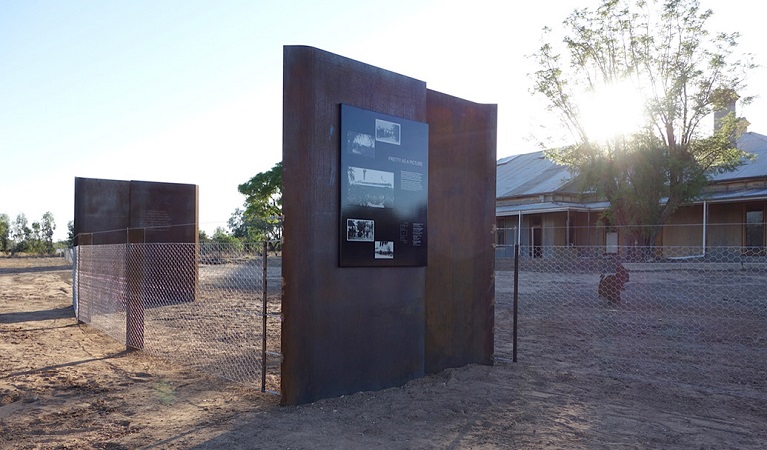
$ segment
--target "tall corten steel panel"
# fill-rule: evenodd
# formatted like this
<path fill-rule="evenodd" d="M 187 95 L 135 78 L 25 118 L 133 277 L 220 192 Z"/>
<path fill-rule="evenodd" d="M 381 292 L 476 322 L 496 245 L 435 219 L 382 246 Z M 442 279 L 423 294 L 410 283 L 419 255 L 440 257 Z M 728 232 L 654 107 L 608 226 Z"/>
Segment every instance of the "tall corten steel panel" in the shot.
<path fill-rule="evenodd" d="M 196 247 L 182 244 L 196 244 L 198 240 L 198 186 L 189 184 L 112 180 L 76 177 L 75 182 L 75 218 L 74 223 L 75 245 L 126 244 L 165 244 L 161 246 L 141 245 L 129 247 L 126 272 L 130 291 L 136 295 L 129 298 L 129 314 L 132 310 L 135 321 L 129 317 L 128 326 L 135 328 L 136 332 L 128 331 L 128 347 L 139 348 L 143 347 L 143 315 L 141 308 L 152 305 L 147 300 L 171 302 L 193 302 L 196 298 L 198 274 L 197 270 L 198 260 Z"/>
<path fill-rule="evenodd" d="M 427 373 L 470 363 L 491 364 L 493 339 L 495 151 L 496 106 L 480 105 L 427 90 L 423 82 L 310 47 L 290 46 L 284 48 L 283 149 L 283 189 L 284 243 L 283 251 L 282 404 L 299 404 L 363 390 L 374 390 L 398 385 Z M 426 267 L 339 267 L 339 217 L 341 172 L 341 104 L 429 124 L 428 199 L 428 262 Z"/>
<path fill-rule="evenodd" d="M 198 255 L 196 247 L 182 244 L 196 244 L 199 238 L 198 229 L 198 186 L 189 184 L 137 181 L 131 181 L 130 202 L 130 220 L 129 227 L 133 233 L 130 239 L 132 243 L 159 244 L 165 245 L 148 245 L 134 251 L 141 253 L 134 260 L 145 262 L 136 272 L 140 277 L 140 281 L 146 297 L 150 299 L 161 299 L 168 302 L 193 302 L 196 298 L 198 275 Z"/>
<path fill-rule="evenodd" d="M 122 244 L 126 242 L 126 229 L 130 220 L 130 181 L 99 179 L 75 177 L 74 245 L 87 245 Z"/>
<path fill-rule="evenodd" d="M 429 125 L 429 209 L 428 214 L 429 232 L 428 265 L 426 276 L 426 372 L 431 373 L 468 364 L 492 364 L 494 347 L 494 280 L 495 258 L 494 251 L 497 106 L 478 104 L 430 90 L 427 97 L 427 114 Z"/>
<path fill-rule="evenodd" d="M 198 239 L 198 189 L 197 185 L 172 183 L 137 181 L 131 181 L 130 188 L 130 220 L 129 229 L 145 229 L 144 243 L 196 243 Z"/>
<path fill-rule="evenodd" d="M 339 267 L 340 117 L 342 103 L 373 111 L 423 122 L 426 118 L 426 88 L 423 82 L 310 47 L 288 46 L 284 48 L 283 151 L 283 192 L 284 242 L 283 253 L 282 404 L 298 404 L 365 390 L 375 390 L 402 384 L 424 374 L 424 267 Z"/>
<path fill-rule="evenodd" d="M 75 218 L 74 223 L 75 245 L 79 245 L 81 237 L 88 235 L 88 241 L 81 244 L 123 244 L 127 242 L 126 229 L 145 229 L 143 243 L 196 243 L 198 239 L 198 186 L 189 184 L 101 179 L 75 177 Z"/>

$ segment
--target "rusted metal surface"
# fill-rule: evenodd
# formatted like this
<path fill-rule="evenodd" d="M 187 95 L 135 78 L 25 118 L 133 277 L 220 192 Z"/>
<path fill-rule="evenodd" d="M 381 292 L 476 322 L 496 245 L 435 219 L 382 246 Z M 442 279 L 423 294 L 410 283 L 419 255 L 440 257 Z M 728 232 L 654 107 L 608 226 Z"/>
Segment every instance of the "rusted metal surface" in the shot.
<path fill-rule="evenodd" d="M 134 229 L 138 228 L 145 229 L 145 243 L 195 243 L 198 239 L 198 189 L 197 185 L 159 182 L 130 181 L 130 215 L 129 228 Z"/>
<path fill-rule="evenodd" d="M 493 330 L 494 260 L 493 248 L 496 106 L 478 105 L 427 90 L 423 82 L 310 47 L 290 46 L 284 48 L 283 115 L 283 191 L 284 241 L 283 253 L 282 404 L 298 404 L 360 391 L 395 386 L 441 368 L 492 361 Z M 428 267 L 339 267 L 340 113 L 341 103 L 430 124 L 428 223 Z"/>
<path fill-rule="evenodd" d="M 86 233 L 92 234 L 87 243 L 95 245 L 106 244 L 119 244 L 126 243 L 126 229 L 129 223 L 130 181 L 83 178 L 76 177 L 75 182 L 75 203 L 74 225 L 75 245 L 83 245 L 87 242 L 81 242 L 81 236 Z"/>
<path fill-rule="evenodd" d="M 198 190 L 197 185 L 169 183 L 81 178 L 75 178 L 75 219 L 74 223 L 75 245 L 132 244 L 127 246 L 128 292 L 126 310 L 126 343 L 129 348 L 142 349 L 144 344 L 144 310 L 146 298 L 152 296 L 152 290 L 162 290 L 175 302 L 192 302 L 196 300 L 198 280 L 198 254 L 196 250 L 172 255 L 156 251 L 146 245 L 162 243 L 194 244 L 198 242 Z"/>
<path fill-rule="evenodd" d="M 421 267 L 382 268 L 339 268 L 340 103 L 419 121 L 426 121 L 426 83 L 310 47 L 290 46 L 284 48 L 283 153 L 283 191 L 284 241 L 283 253 L 282 404 L 298 404 L 365 390 L 374 390 L 402 384 L 423 375 L 425 269 Z"/>
<path fill-rule="evenodd" d="M 145 243 L 195 243 L 198 239 L 198 189 L 196 185 L 187 184 L 83 178 L 77 177 L 75 181 L 75 218 L 74 223 L 75 245 L 80 245 L 80 236 L 87 233 L 93 234 L 90 244 L 122 244 L 128 242 L 127 229 L 143 229 Z"/>
<path fill-rule="evenodd" d="M 478 104 L 430 90 L 428 94 L 429 150 L 429 264 L 426 275 L 426 372 L 431 373 L 472 363 L 492 364 L 494 313 L 494 274 L 495 262 L 494 249 L 497 106 Z"/>

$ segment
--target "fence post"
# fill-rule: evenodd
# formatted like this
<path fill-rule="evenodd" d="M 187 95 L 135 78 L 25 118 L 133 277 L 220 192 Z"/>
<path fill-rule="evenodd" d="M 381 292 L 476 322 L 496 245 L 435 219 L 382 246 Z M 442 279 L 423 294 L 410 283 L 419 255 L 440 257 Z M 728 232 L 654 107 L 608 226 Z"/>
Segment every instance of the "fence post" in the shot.
<path fill-rule="evenodd" d="M 519 275 L 519 243 L 515 244 L 514 257 L 514 283 L 513 306 L 513 354 L 512 361 L 517 363 L 517 334 L 518 326 L 517 328 L 518 320 L 518 297 Z"/>
<path fill-rule="evenodd" d="M 267 310 L 268 306 L 267 295 L 267 263 L 268 259 L 267 255 L 268 247 L 268 242 L 264 241 L 263 245 L 262 268 L 263 289 L 262 294 L 262 369 L 261 392 L 265 392 L 267 363 L 266 359 L 267 343 Z"/>
<path fill-rule="evenodd" d="M 126 319 L 126 350 L 139 350 L 144 348 L 144 300 L 143 289 L 144 279 L 143 268 L 145 261 L 144 229 L 128 229 L 128 243 L 126 243 L 126 270 L 127 274 Z"/>
<path fill-rule="evenodd" d="M 77 274 L 78 269 L 77 258 L 77 247 L 72 247 L 67 250 L 70 252 L 70 257 L 72 261 L 72 304 L 76 319 L 79 321 L 78 289 L 79 289 Z"/>

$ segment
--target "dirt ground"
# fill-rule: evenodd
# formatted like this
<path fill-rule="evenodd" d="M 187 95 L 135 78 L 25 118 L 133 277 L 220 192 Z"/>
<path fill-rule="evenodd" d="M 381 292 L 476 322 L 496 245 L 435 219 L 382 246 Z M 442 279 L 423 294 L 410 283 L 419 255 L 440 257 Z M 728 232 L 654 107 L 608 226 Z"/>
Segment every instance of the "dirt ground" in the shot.
<path fill-rule="evenodd" d="M 741 448 L 767 448 L 767 392 L 726 393 L 703 387 L 608 375 L 563 358 L 521 358 L 516 364 L 500 360 L 494 367 L 472 366 L 450 370 L 380 392 L 366 392 L 295 407 L 280 407 L 278 398 L 252 388 L 216 379 L 169 363 L 141 352 L 124 352 L 124 347 L 93 328 L 76 324 L 71 305 L 71 271 L 60 258 L 0 258 L 0 448 L 17 449 L 126 449 L 375 448 Z M 507 302 L 508 290 L 499 289 L 499 302 Z M 499 320 L 508 320 L 508 314 L 500 312 Z M 496 326 L 508 329 L 508 322 Z"/>

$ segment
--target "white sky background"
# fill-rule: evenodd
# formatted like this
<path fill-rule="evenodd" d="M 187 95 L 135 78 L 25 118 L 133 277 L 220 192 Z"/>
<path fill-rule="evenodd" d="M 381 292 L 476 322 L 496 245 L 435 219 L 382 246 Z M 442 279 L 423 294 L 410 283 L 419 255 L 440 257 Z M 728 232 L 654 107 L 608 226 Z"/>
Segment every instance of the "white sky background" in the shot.
<path fill-rule="evenodd" d="M 531 95 L 528 74 L 536 69 L 526 57 L 537 49 L 542 26 L 557 28 L 574 7 L 598 7 L 599 0 L 549 0 L 540 2 L 407 0 L 368 2 L 356 0 L 304 1 L 172 0 L 154 1 L 20 1 L 0 0 L 0 211 L 12 219 L 24 212 L 30 223 L 51 210 L 58 224 L 54 239 L 65 239 L 67 222 L 73 219 L 75 177 L 191 183 L 200 186 L 200 227 L 209 233 L 223 225 L 244 200 L 236 187 L 281 160 L 282 118 L 282 45 L 309 45 L 424 81 L 430 89 L 480 103 L 498 103 L 498 157 L 538 150 L 531 136 L 542 137 L 539 124 L 552 119 Z M 703 6 L 715 9 L 709 25 L 712 30 L 741 31 L 741 50 L 755 53 L 760 64 L 767 67 L 767 48 L 760 54 L 767 32 L 750 0 L 702 1 Z M 758 98 L 751 106 L 738 112 L 752 123 L 750 130 L 767 134 L 767 98 Z M 761 67 L 749 80 L 750 93 L 767 95 L 767 69 Z"/>

